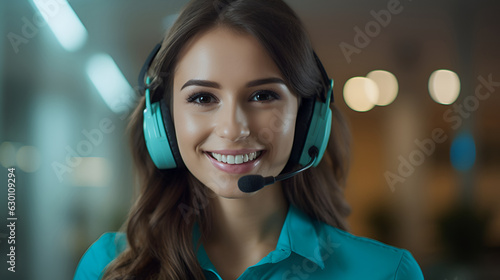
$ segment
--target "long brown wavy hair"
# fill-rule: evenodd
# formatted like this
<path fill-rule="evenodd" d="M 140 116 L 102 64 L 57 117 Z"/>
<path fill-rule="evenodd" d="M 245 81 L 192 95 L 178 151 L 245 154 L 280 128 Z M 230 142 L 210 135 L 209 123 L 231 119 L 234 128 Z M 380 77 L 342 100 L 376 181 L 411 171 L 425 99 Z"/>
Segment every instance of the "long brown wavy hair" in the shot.
<path fill-rule="evenodd" d="M 202 234 L 207 235 L 210 230 L 211 210 L 208 200 L 210 195 L 206 187 L 184 168 L 160 170 L 153 164 L 146 147 L 143 132 L 143 111 L 145 102 L 143 97 L 130 119 L 128 130 L 130 134 L 131 147 L 140 187 L 138 197 L 130 212 L 125 224 L 128 246 L 106 269 L 103 279 L 205 279 L 193 247 L 193 228 L 195 224 L 199 225 Z M 173 76 L 178 54 L 190 39 L 199 33 L 218 26 L 223 26 L 255 36 L 267 50 L 282 73 L 287 83 L 300 98 L 312 97 L 324 88 L 318 67 L 314 59 L 312 47 L 305 30 L 297 15 L 281 0 L 236 0 L 232 1 L 192 0 L 183 10 L 163 41 L 162 46 L 151 67 L 149 75 L 156 93 L 152 97 L 153 101 L 163 98 L 168 101 L 171 96 Z M 343 189 L 347 173 L 350 137 L 345 121 L 336 107 L 332 105 L 333 117 L 332 132 L 327 150 L 320 165 L 282 182 L 283 192 L 289 203 L 300 209 L 314 219 L 341 229 L 347 230 L 346 217 L 349 213 L 349 208 L 344 198 Z"/>

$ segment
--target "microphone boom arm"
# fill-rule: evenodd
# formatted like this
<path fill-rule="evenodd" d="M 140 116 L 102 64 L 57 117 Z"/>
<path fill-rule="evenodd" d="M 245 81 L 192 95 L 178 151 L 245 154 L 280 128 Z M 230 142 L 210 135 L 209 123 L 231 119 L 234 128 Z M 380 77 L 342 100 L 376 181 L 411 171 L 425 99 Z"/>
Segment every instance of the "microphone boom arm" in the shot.
<path fill-rule="evenodd" d="M 312 159 L 311 160 L 309 163 L 300 169 L 293 172 L 283 174 L 276 177 L 275 176 L 275 181 L 281 181 L 287 179 L 288 179 L 305 170 L 309 168 L 313 165 L 316 160 L 318 156 L 319 151 L 318 150 L 315 146 L 312 146 L 309 150 L 308 152 Z"/>
<path fill-rule="evenodd" d="M 265 186 L 275 183 L 275 182 L 284 180 L 292 177 L 305 170 L 309 168 L 314 164 L 318 157 L 319 151 L 317 147 L 313 146 L 308 150 L 309 155 L 311 156 L 311 160 L 307 165 L 303 167 L 298 170 L 282 174 L 276 177 L 272 176 L 264 177 L 260 175 L 256 174 L 252 175 L 248 175 L 241 177 L 238 181 L 238 186 L 241 191 L 247 193 L 254 192 L 261 189 Z"/>

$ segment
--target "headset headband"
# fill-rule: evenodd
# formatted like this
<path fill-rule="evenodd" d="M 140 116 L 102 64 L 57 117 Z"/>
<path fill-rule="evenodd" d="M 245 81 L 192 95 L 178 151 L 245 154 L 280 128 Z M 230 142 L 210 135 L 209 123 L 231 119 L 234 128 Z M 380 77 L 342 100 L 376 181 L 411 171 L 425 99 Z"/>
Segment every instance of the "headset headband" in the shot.
<path fill-rule="evenodd" d="M 159 51 L 161 47 L 161 43 L 158 43 L 150 53 L 140 71 L 140 73 L 138 79 L 139 90 L 141 94 L 148 88 L 149 88 L 149 83 L 145 84 L 146 76 L 147 72 L 149 69 L 154 59 Z"/>

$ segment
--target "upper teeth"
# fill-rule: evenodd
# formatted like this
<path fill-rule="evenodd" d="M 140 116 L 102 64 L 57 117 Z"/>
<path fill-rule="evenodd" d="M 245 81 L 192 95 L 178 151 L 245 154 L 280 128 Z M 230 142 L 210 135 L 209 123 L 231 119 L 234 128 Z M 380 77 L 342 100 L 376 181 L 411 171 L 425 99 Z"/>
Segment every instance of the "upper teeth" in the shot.
<path fill-rule="evenodd" d="M 259 155 L 260 155 L 260 151 L 258 152 L 252 152 L 247 154 L 237 155 L 225 155 L 212 152 L 211 153 L 211 154 L 217 161 L 229 164 L 239 164 L 247 162 L 253 160 Z"/>

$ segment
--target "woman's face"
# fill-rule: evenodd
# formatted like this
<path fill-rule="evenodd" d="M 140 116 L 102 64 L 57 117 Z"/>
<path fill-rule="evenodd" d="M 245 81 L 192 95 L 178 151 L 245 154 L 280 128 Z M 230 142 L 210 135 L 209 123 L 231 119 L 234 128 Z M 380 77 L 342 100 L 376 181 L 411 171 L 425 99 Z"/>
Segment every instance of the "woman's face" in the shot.
<path fill-rule="evenodd" d="M 238 189 L 237 182 L 240 177 L 249 174 L 259 174 L 265 176 L 276 176 L 281 172 L 289 158 L 293 142 L 298 105 L 298 99 L 285 84 L 282 74 L 262 45 L 251 35 L 236 32 L 227 28 L 218 27 L 197 35 L 181 52 L 174 75 L 173 88 L 173 118 L 180 152 L 186 166 L 195 177 L 219 196 L 230 198 L 249 196 Z"/>

